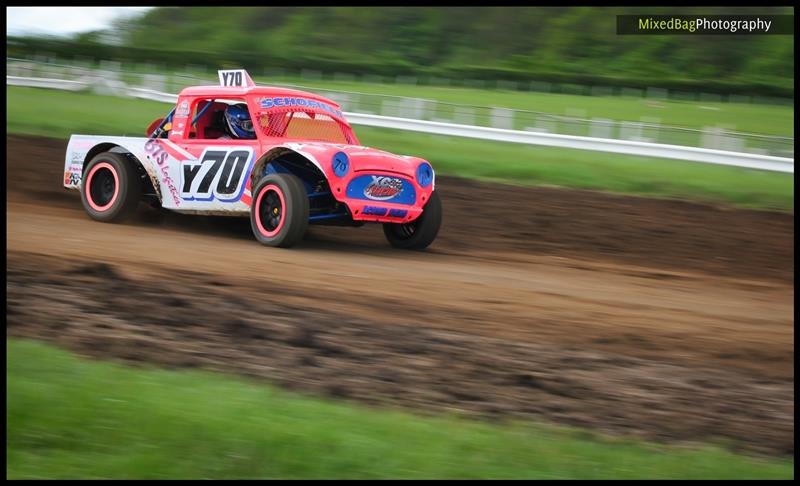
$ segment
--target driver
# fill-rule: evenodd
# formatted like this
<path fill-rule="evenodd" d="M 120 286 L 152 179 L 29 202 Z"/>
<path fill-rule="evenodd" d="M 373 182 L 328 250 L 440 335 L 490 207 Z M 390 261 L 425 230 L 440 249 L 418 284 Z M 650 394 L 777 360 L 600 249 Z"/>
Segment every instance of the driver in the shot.
<path fill-rule="evenodd" d="M 256 137 L 251 118 L 246 104 L 240 102 L 239 104 L 229 105 L 224 112 L 224 124 L 227 134 L 218 138 L 223 139 L 255 139 Z"/>

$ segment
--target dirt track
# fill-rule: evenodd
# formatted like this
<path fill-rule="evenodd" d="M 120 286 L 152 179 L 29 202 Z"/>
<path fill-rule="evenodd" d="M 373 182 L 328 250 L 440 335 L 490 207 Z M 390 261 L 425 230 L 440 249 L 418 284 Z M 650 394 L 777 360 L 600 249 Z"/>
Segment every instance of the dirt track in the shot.
<path fill-rule="evenodd" d="M 738 448 L 777 454 L 793 454 L 793 215 L 615 196 L 589 192 L 490 185 L 443 177 L 436 183 L 445 204 L 445 226 L 429 252 L 399 252 L 389 249 L 379 228 L 313 228 L 304 244 L 292 250 L 267 249 L 253 241 L 247 220 L 182 216 L 143 210 L 138 220 L 121 226 L 91 222 L 83 213 L 78 196 L 60 189 L 64 141 L 9 137 L 7 150 L 8 334 L 44 338 L 90 355 L 181 366 L 199 366 L 254 375 L 296 389 L 385 405 L 436 411 L 454 410 L 494 417 L 529 417 L 660 440 L 732 440 Z"/>

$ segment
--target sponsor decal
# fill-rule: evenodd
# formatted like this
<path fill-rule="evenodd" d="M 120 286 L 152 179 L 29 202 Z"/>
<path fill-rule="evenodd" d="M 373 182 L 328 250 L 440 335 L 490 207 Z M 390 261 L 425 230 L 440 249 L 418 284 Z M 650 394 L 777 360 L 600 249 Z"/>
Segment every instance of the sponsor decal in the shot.
<path fill-rule="evenodd" d="M 364 206 L 362 210 L 362 215 L 386 216 L 388 211 L 388 217 L 403 218 L 407 215 L 408 211 L 403 209 L 392 209 L 384 208 L 376 206 Z"/>
<path fill-rule="evenodd" d="M 150 139 L 145 145 L 145 150 L 149 158 L 152 156 L 158 166 L 158 169 L 161 175 L 161 179 L 163 183 L 168 189 L 176 205 L 179 206 L 181 201 L 178 190 L 170 176 L 166 162 L 169 156 L 165 149 L 161 145 L 160 139 Z"/>
<path fill-rule="evenodd" d="M 224 202 L 236 202 L 241 198 L 246 180 L 249 173 L 248 167 L 253 159 L 253 149 L 248 147 L 230 148 L 216 148 L 207 148 L 199 159 L 181 161 L 181 199 L 189 200 L 209 201 L 215 199 Z"/>
<path fill-rule="evenodd" d="M 260 100 L 260 106 L 265 109 L 268 109 L 278 107 L 292 107 L 290 106 L 305 107 L 318 108 L 333 114 L 339 118 L 343 118 L 342 112 L 327 104 L 322 102 L 302 98 L 292 97 L 276 97 L 274 98 L 264 98 Z"/>
<path fill-rule="evenodd" d="M 178 117 L 187 117 L 190 113 L 189 105 L 188 100 L 183 100 L 178 106 L 176 109 L 175 116 Z"/>
<path fill-rule="evenodd" d="M 79 185 L 81 178 L 81 173 L 75 173 L 71 171 L 64 172 L 64 185 Z"/>
<path fill-rule="evenodd" d="M 79 185 L 81 180 L 83 162 L 86 154 L 73 154 L 71 162 L 64 174 L 64 185 Z"/>
<path fill-rule="evenodd" d="M 356 199 L 390 202 L 396 204 L 413 205 L 416 201 L 416 191 L 414 186 L 410 181 L 400 177 L 395 176 L 372 174 L 366 174 L 362 175 L 358 175 L 348 182 L 345 193 L 346 197 Z"/>
<path fill-rule="evenodd" d="M 377 200 L 388 200 L 394 198 L 402 191 L 403 187 L 402 180 L 393 177 L 383 176 L 372 176 L 372 180 L 365 188 L 363 193 L 368 199 Z"/>
<path fill-rule="evenodd" d="M 387 212 L 387 208 L 383 208 L 374 206 L 364 206 L 362 210 L 362 215 L 367 215 L 384 216 Z"/>

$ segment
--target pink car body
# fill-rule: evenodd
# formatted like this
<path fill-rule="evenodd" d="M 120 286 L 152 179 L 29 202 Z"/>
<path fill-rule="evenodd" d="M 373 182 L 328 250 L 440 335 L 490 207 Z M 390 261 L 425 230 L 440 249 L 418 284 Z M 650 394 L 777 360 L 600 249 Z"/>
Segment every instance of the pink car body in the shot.
<path fill-rule="evenodd" d="M 151 126 L 148 137 L 117 137 L 73 135 L 69 142 L 65 164 L 64 185 L 69 189 L 83 189 L 84 205 L 92 218 L 103 220 L 97 209 L 114 205 L 126 171 L 107 160 L 105 170 L 91 167 L 100 174 L 96 181 L 84 181 L 89 163 L 102 154 L 119 154 L 135 166 L 142 179 L 141 197 L 166 209 L 190 214 L 249 215 L 254 219 L 254 232 L 258 231 L 259 213 L 253 207 L 257 183 L 267 176 L 290 178 L 301 182 L 308 200 L 308 223 L 359 224 L 366 222 L 384 223 L 401 236 L 414 229 L 435 191 L 435 176 L 431 165 L 421 158 L 399 155 L 361 145 L 336 102 L 308 92 L 284 88 L 256 86 L 244 71 L 219 72 L 222 86 L 196 86 L 182 90 L 170 115 Z M 246 104 L 256 136 L 252 139 L 225 138 L 223 111 L 230 104 Z M 283 199 L 295 190 L 273 188 L 271 211 L 281 217 L 299 205 Z M 238 85 L 226 85 L 226 77 L 238 72 L 241 76 Z M 441 215 L 427 226 L 435 224 L 437 233 Z M 106 196 L 102 196 L 101 183 L 106 187 Z"/>

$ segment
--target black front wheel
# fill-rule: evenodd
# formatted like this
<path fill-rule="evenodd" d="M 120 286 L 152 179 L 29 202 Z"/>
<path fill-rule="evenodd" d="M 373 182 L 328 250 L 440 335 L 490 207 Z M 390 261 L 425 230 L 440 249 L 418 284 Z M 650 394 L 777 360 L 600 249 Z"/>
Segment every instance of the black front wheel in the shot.
<path fill-rule="evenodd" d="M 429 246 L 435 239 L 440 229 L 442 218 L 442 206 L 438 193 L 434 191 L 431 196 L 421 215 L 415 220 L 408 223 L 384 223 L 383 228 L 386 238 L 393 247 L 402 249 L 421 250 Z"/>
<path fill-rule="evenodd" d="M 291 174 L 271 174 L 264 177 L 257 183 L 253 192 L 253 198 L 250 217 L 252 230 L 257 240 L 266 246 L 283 247 L 289 247 L 302 240 L 308 225 L 309 213 L 309 202 L 306 191 L 300 179 Z"/>

